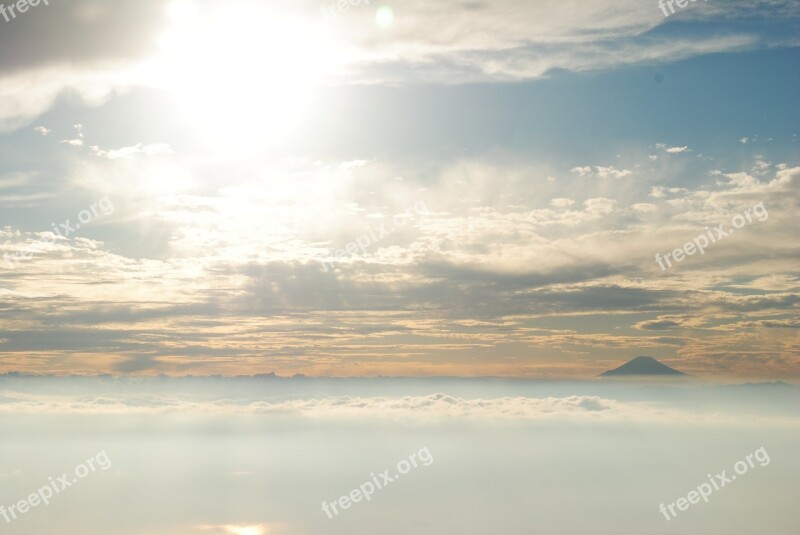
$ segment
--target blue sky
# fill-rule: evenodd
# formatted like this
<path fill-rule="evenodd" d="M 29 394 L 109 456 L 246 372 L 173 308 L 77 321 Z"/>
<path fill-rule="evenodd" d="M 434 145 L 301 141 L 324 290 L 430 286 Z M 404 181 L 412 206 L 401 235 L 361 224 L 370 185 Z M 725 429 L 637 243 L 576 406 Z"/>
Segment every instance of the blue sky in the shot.
<path fill-rule="evenodd" d="M 81 0 L 38 7 L 0 26 L 0 251 L 6 260 L 0 268 L 0 372 L 180 374 L 304 373 L 310 375 L 496 375 L 520 377 L 590 377 L 643 353 L 703 377 L 799 378 L 797 239 L 800 4 L 784 0 L 696 2 L 666 19 L 655 1 L 558 1 L 473 3 L 408 1 L 387 4 L 395 15 L 389 26 L 375 24 L 375 6 L 357 5 L 327 21 L 313 2 L 99 2 Z M 760 203 L 769 218 L 752 220 L 724 240 L 662 271 L 655 260 Z M 346 249 L 383 226 L 389 230 L 354 253 Z M 65 237 L 50 230 L 83 217 L 86 223 Z"/>

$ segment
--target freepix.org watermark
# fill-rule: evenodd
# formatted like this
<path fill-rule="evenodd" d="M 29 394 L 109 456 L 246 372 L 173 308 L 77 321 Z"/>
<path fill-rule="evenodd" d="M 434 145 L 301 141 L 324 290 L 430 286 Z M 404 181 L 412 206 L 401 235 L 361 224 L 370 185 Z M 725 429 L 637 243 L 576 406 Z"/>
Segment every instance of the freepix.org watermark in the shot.
<path fill-rule="evenodd" d="M 347 244 L 344 248 L 336 251 L 333 259 L 329 260 L 323 262 L 323 271 L 326 272 L 330 269 L 334 269 L 334 262 L 338 261 L 349 256 L 358 254 L 359 250 L 363 255 L 371 245 L 382 240 L 400 228 L 406 225 L 418 216 L 431 214 L 424 202 L 420 201 L 415 204 L 404 212 L 394 215 L 391 220 L 393 224 L 388 228 L 386 222 L 381 223 L 379 227 L 370 229 L 369 232 L 363 234 Z"/>
<path fill-rule="evenodd" d="M 659 0 L 658 4 L 660 8 L 664 14 L 665 18 L 675 13 L 675 4 L 679 8 L 683 9 L 683 8 L 687 7 L 690 2 L 693 3 L 698 0 Z M 670 13 L 667 12 L 667 6 L 670 10 Z"/>
<path fill-rule="evenodd" d="M 40 505 L 49 505 L 51 498 L 68 488 L 98 469 L 105 471 L 111 467 L 110 459 L 104 450 L 93 457 L 75 467 L 73 478 L 67 472 L 56 478 L 49 477 L 49 483 L 15 504 L 7 507 L 0 504 L 0 515 L 9 523 L 26 513 L 31 509 Z"/>
<path fill-rule="evenodd" d="M 418 461 L 424 466 L 430 466 L 434 460 L 428 448 L 424 447 L 416 453 L 412 453 L 409 457 L 398 462 L 395 473 L 390 476 L 390 469 L 385 470 L 376 476 L 374 472 L 370 474 L 371 480 L 363 483 L 357 489 L 353 489 L 350 493 L 342 496 L 337 500 L 330 503 L 322 502 L 322 511 L 331 519 L 336 515 L 340 515 L 339 507 L 343 510 L 349 509 L 353 503 L 360 502 L 363 498 L 370 502 L 375 492 L 387 486 L 409 472 L 414 468 L 418 467 Z"/>
<path fill-rule="evenodd" d="M 6 22 L 9 22 L 17 17 L 17 14 L 23 14 L 27 12 L 30 7 L 37 7 L 40 3 L 49 6 L 49 0 L 19 0 L 13 4 L 13 2 L 7 6 L 1 3 L 0 4 L 0 15 L 2 15 Z"/>
<path fill-rule="evenodd" d="M 739 229 L 743 227 L 747 224 L 753 222 L 753 214 L 760 223 L 767 220 L 769 215 L 762 201 L 753 207 L 746 209 L 743 214 L 738 214 L 732 218 L 731 225 L 735 228 L 726 231 L 723 224 L 713 227 L 713 231 L 706 226 L 706 233 L 701 234 L 692 241 L 685 243 L 683 248 L 679 248 L 662 256 L 660 253 L 656 253 L 655 260 L 663 272 L 668 268 L 673 266 L 670 257 L 677 262 L 682 262 L 687 256 L 691 256 L 698 252 L 704 256 L 706 248 L 713 244 L 734 233 L 735 229 Z"/>
<path fill-rule="evenodd" d="M 81 211 L 78 215 L 78 222 L 72 224 L 69 218 L 63 223 L 58 224 L 54 223 L 51 224 L 52 234 L 46 238 L 28 245 L 24 250 L 20 250 L 12 255 L 5 252 L 3 256 L 5 267 L 9 269 L 15 269 L 21 261 L 30 259 L 36 250 L 42 248 L 35 245 L 48 245 L 53 243 L 60 238 L 67 238 L 74 232 L 80 229 L 82 225 L 86 225 L 100 216 L 98 209 L 106 216 L 114 212 L 114 207 L 108 197 L 104 197 L 97 202 L 92 204 L 89 208 Z"/>
<path fill-rule="evenodd" d="M 320 6 L 320 10 L 322 14 L 326 19 L 330 19 L 341 13 L 347 12 L 352 7 L 359 6 L 362 2 L 366 5 L 370 4 L 370 0 L 338 0 L 326 6 Z"/>
<path fill-rule="evenodd" d="M 666 505 L 663 503 L 659 505 L 659 510 L 668 521 L 677 516 L 675 510 L 676 506 L 679 511 L 686 511 L 690 505 L 699 503 L 701 497 L 707 504 L 709 497 L 715 490 L 719 490 L 736 479 L 737 475 L 743 475 L 751 468 L 755 468 L 754 457 L 761 467 L 769 465 L 771 461 L 769 456 L 764 447 L 762 446 L 753 453 L 747 455 L 744 460 L 737 461 L 734 466 L 735 473 L 728 476 L 725 470 L 714 476 L 707 474 L 709 481 L 701 483 L 695 490 L 689 491 L 685 498 L 680 496 L 676 501 Z M 668 514 L 667 509 L 672 516 Z"/>

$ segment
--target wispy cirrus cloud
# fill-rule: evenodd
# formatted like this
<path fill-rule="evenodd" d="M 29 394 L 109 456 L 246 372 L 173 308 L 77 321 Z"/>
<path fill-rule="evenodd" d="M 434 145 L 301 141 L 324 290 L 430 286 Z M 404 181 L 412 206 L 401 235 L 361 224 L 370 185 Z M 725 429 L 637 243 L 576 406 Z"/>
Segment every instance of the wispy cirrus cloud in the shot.
<path fill-rule="evenodd" d="M 655 31 L 667 23 L 659 9 L 635 0 L 581 2 L 577 0 L 548 0 L 521 4 L 513 0 L 470 5 L 467 10 L 456 0 L 434 3 L 417 0 L 405 3 L 390 33 L 373 24 L 371 10 L 353 11 L 337 19 L 333 27 L 319 27 L 318 4 L 310 0 L 293 5 L 290 10 L 304 20 L 310 34 L 331 33 L 330 45 L 350 50 L 339 62 L 336 83 L 438 83 L 442 84 L 528 80 L 545 77 L 557 70 L 581 72 L 663 62 L 674 62 L 701 55 L 753 49 L 785 44 L 770 32 L 731 32 L 721 35 L 677 35 Z M 169 0 L 121 1 L 109 6 L 85 0 L 56 5 L 17 22 L 0 36 L 0 50 L 18 50 L 22 53 L 0 53 L 0 131 L 20 128 L 51 107 L 58 98 L 68 93 L 93 107 L 132 87 L 152 85 L 152 64 L 159 58 L 161 38 L 170 26 Z M 762 17 L 779 16 L 782 21 L 799 17 L 796 4 L 788 0 L 754 2 L 739 1 L 697 5 L 681 14 L 681 20 L 702 20 L 739 17 L 743 11 Z M 205 2 L 199 9 L 218 9 L 223 3 Z M 80 30 L 81 40 L 69 38 Z"/>

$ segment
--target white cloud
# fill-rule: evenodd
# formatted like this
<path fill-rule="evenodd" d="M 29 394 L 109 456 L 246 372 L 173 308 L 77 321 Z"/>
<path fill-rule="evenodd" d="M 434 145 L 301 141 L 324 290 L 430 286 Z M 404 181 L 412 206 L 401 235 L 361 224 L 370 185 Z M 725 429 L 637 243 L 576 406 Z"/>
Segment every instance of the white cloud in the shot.
<path fill-rule="evenodd" d="M 636 203 L 631 206 L 632 209 L 637 212 L 644 213 L 652 212 L 657 210 L 657 205 L 650 203 Z"/>
<path fill-rule="evenodd" d="M 12 173 L 8 175 L 0 175 L 0 189 L 15 188 L 24 186 L 30 183 L 35 174 L 31 173 Z"/>
<path fill-rule="evenodd" d="M 570 170 L 571 172 L 579 175 L 580 176 L 588 176 L 592 174 L 592 167 L 590 166 L 583 166 L 579 167 L 575 167 Z"/>
<path fill-rule="evenodd" d="M 197 530 L 201 531 L 210 532 L 208 535 L 279 535 L 285 533 L 286 524 L 282 523 L 271 523 L 269 524 L 236 524 L 214 525 L 205 525 L 197 526 Z"/>
<path fill-rule="evenodd" d="M 687 152 L 691 152 L 691 148 L 690 150 L 688 146 L 676 146 L 672 147 L 664 147 L 664 151 L 671 154 L 678 154 Z"/>
<path fill-rule="evenodd" d="M 685 194 L 689 192 L 689 190 L 685 188 L 657 186 L 652 186 L 649 196 L 653 198 L 663 198 L 670 194 Z"/>
<path fill-rule="evenodd" d="M 593 198 L 584 202 L 587 212 L 591 214 L 602 215 L 606 215 L 612 213 L 617 204 L 616 200 L 605 198 Z"/>
<path fill-rule="evenodd" d="M 140 143 L 136 145 L 113 150 L 104 151 L 97 146 L 90 147 L 91 153 L 96 156 L 112 160 L 117 159 L 131 159 L 137 155 L 141 154 L 148 155 L 172 154 L 171 147 L 167 144 L 153 144 L 145 145 Z"/>
<path fill-rule="evenodd" d="M 60 143 L 65 144 L 76 147 L 80 147 L 84 145 L 84 140 L 80 139 L 71 139 L 69 140 L 61 140 Z"/>
<path fill-rule="evenodd" d="M 597 176 L 601 178 L 615 178 L 617 179 L 626 177 L 631 175 L 633 173 L 629 170 L 620 170 L 613 167 L 607 167 L 597 166 L 596 168 Z"/>
<path fill-rule="evenodd" d="M 762 176 L 768 173 L 772 166 L 771 162 L 766 161 L 758 159 L 755 163 L 753 167 L 753 171 L 754 173 Z"/>
<path fill-rule="evenodd" d="M 571 206 L 575 204 L 574 200 L 567 198 L 553 198 L 550 203 L 551 206 L 559 208 L 563 208 Z"/>
<path fill-rule="evenodd" d="M 362 167 L 370 163 L 370 160 L 353 160 L 349 161 L 343 162 L 339 165 L 339 168 L 344 170 L 348 169 L 352 169 Z"/>
<path fill-rule="evenodd" d="M 635 420 L 644 421 L 711 421 L 721 414 L 693 410 L 687 412 L 648 402 L 620 401 L 593 395 L 573 395 L 562 397 L 510 397 L 467 399 L 441 393 L 419 396 L 391 397 L 365 397 L 351 396 L 275 401 L 263 401 L 222 399 L 213 401 L 188 401 L 185 396 L 171 397 L 164 395 L 120 397 L 70 397 L 7 392 L 0 400 L 0 414 L 173 414 L 254 414 L 314 418 L 410 419 L 416 421 L 435 421 L 456 418 L 487 420 L 536 420 L 569 419 L 601 421 Z M 207 530 L 243 529 L 248 525 L 197 526 Z M 271 533 L 270 529 L 279 529 L 281 524 L 262 524 L 257 526 Z M 731 414 L 728 419 L 735 422 L 739 415 Z M 237 533 L 235 530 L 220 533 Z"/>
<path fill-rule="evenodd" d="M 571 169 L 571 172 L 582 177 L 591 176 L 604 179 L 609 178 L 620 179 L 631 175 L 632 171 L 624 169 L 620 170 L 612 166 L 604 167 L 606 166 L 579 166 Z"/>
<path fill-rule="evenodd" d="M 82 124 L 79 123 L 74 125 L 74 129 L 76 130 L 77 137 L 73 139 L 59 141 L 63 144 L 67 144 L 72 146 L 79 147 L 84 145 L 84 135 L 83 131 L 84 129 Z"/>
<path fill-rule="evenodd" d="M 678 61 L 698 55 L 758 47 L 759 37 L 753 34 L 681 36 L 652 35 L 646 40 L 643 36 L 666 21 L 661 13 L 635 0 L 585 2 L 578 0 L 545 0 L 523 3 L 513 0 L 501 0 L 483 4 L 467 15 L 453 16 L 463 10 L 457 0 L 434 3 L 418 1 L 409 3 L 404 10 L 404 18 L 412 22 L 408 31 L 384 44 L 378 38 L 377 29 L 366 29 L 362 21 L 354 19 L 347 28 L 354 46 L 365 55 L 364 61 L 356 61 L 351 70 L 357 77 L 371 81 L 406 82 L 437 80 L 444 83 L 523 80 L 544 77 L 557 68 L 579 72 L 647 63 Z M 707 8 L 701 7 L 685 17 L 697 16 Z"/>

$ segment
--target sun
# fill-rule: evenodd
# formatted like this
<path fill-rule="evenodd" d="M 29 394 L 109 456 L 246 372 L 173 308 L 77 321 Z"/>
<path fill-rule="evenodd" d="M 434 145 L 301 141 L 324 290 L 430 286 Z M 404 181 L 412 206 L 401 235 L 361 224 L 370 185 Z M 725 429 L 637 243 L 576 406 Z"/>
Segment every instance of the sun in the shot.
<path fill-rule="evenodd" d="M 178 0 L 169 6 L 168 13 L 173 24 L 160 40 L 161 53 L 158 64 L 158 84 L 172 93 L 177 106 L 199 135 L 211 144 L 225 149 L 269 146 L 292 135 L 313 101 L 325 76 L 336 67 L 336 47 L 317 23 L 286 13 L 271 11 L 262 4 L 251 2 L 233 2 L 202 12 L 189 0 Z"/>

